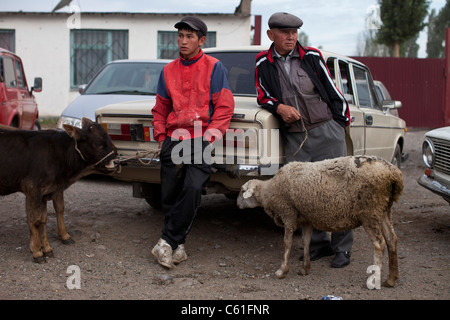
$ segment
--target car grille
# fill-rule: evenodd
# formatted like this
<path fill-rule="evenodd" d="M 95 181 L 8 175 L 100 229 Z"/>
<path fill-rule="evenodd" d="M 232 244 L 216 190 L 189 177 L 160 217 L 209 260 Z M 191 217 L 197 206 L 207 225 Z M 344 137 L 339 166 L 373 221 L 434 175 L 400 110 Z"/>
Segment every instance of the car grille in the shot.
<path fill-rule="evenodd" d="M 450 175 L 450 141 L 439 139 L 434 138 L 430 139 L 432 140 L 434 146 L 435 152 L 435 165 L 434 163 L 435 170 L 439 171 L 445 174 Z"/>

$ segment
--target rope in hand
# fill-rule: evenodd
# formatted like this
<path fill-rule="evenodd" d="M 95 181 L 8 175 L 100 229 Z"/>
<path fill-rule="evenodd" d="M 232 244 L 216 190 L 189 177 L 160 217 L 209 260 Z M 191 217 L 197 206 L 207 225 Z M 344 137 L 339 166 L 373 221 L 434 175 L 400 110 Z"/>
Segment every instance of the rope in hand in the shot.
<path fill-rule="evenodd" d="M 291 161 L 294 161 L 295 157 L 302 148 L 304 144 L 308 138 L 308 132 L 305 125 L 303 118 L 303 117 L 300 118 L 302 125 L 303 129 L 305 133 L 305 137 L 304 139 L 297 150 L 293 155 L 291 159 Z"/>

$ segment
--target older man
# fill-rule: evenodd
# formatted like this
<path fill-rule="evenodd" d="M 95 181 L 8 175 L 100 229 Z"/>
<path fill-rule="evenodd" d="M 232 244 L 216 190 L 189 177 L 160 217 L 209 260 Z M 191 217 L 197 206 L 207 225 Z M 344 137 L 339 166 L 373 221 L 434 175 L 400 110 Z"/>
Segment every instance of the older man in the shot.
<path fill-rule="evenodd" d="M 302 46 L 298 41 L 298 29 L 303 25 L 303 21 L 290 13 L 279 12 L 272 15 L 269 20 L 269 29 L 267 35 L 273 43 L 269 49 L 258 54 L 256 61 L 256 87 L 258 94 L 258 104 L 271 112 L 279 119 L 281 132 L 284 139 L 286 162 L 293 161 L 309 161 L 313 162 L 337 157 L 346 156 L 345 127 L 350 124 L 350 115 L 347 102 L 337 88 L 331 78 L 325 62 L 319 50 Z M 310 249 L 312 261 L 335 254 L 332 264 L 336 268 L 344 267 L 350 263 L 350 252 L 353 242 L 353 230 L 332 234 L 331 241 L 326 232 L 314 230 L 311 241 Z"/>

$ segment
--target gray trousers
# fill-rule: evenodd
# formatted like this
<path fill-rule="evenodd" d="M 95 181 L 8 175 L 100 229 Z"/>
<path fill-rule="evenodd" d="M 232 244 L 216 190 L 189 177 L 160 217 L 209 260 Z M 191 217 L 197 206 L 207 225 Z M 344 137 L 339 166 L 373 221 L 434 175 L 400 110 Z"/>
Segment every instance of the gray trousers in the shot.
<path fill-rule="evenodd" d="M 313 162 L 339 157 L 346 156 L 345 131 L 337 122 L 331 120 L 308 131 L 308 137 L 303 146 L 298 152 L 298 150 L 305 137 L 305 133 L 288 133 L 285 146 L 285 150 L 286 162 L 296 161 Z M 311 237 L 310 250 L 313 251 L 329 245 L 334 252 L 350 252 L 353 244 L 353 230 L 341 232 L 336 232 L 331 234 L 331 240 L 326 232 L 321 231 L 314 229 Z M 296 152 L 295 158 L 291 159 Z"/>

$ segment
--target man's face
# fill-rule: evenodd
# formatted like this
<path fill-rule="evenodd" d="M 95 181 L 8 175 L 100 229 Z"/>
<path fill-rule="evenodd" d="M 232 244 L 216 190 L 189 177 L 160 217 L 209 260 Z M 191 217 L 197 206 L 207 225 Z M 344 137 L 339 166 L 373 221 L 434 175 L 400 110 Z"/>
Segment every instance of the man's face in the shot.
<path fill-rule="evenodd" d="M 199 40 L 197 33 L 191 30 L 178 30 L 178 36 L 177 41 L 178 47 L 183 58 L 187 60 L 195 56 L 199 53 L 201 46 L 204 44 L 206 37 L 202 36 Z"/>
<path fill-rule="evenodd" d="M 294 49 L 297 42 L 298 36 L 297 29 L 281 29 L 275 28 L 273 29 L 269 29 L 267 32 L 269 39 L 274 42 L 275 48 L 280 55 L 286 55 Z"/>

